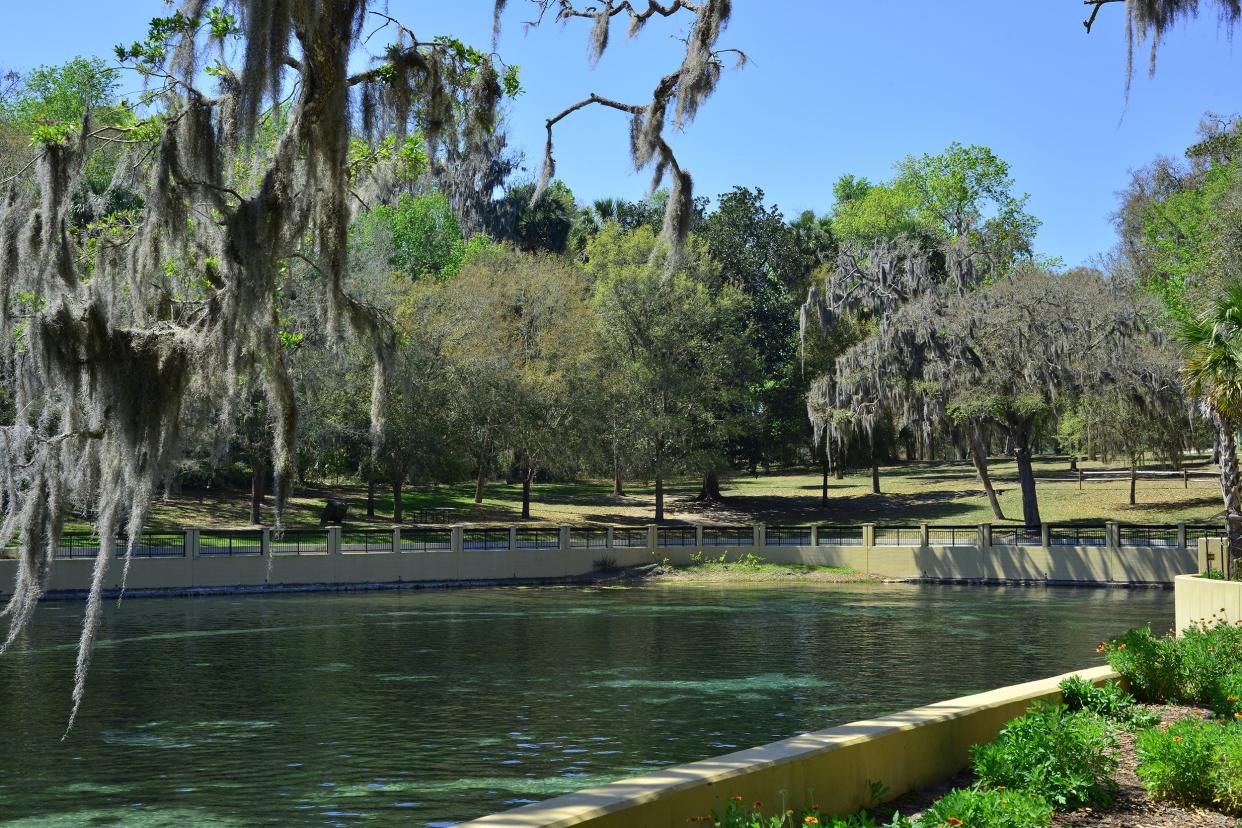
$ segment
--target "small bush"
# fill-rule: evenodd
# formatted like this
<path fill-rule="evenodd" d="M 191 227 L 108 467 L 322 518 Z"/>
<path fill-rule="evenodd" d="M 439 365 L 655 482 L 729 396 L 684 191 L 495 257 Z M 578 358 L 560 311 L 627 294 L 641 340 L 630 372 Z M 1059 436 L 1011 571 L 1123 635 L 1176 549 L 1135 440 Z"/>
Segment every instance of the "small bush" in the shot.
<path fill-rule="evenodd" d="M 715 812 L 708 816 L 693 816 L 687 819 L 687 823 L 708 823 L 714 828 L 804 828 L 811 825 L 820 828 L 915 828 L 909 820 L 896 814 L 890 823 L 880 824 L 864 810 L 856 814 L 843 817 L 825 815 L 816 808 L 803 809 L 800 814 L 790 809 L 770 815 L 763 814 L 763 802 L 754 802 L 749 809 L 743 806 L 740 797 L 733 797 L 723 813 Z"/>
<path fill-rule="evenodd" d="M 1070 711 L 1085 710 L 1134 728 L 1151 727 L 1160 722 L 1160 715 L 1137 704 L 1133 696 L 1121 688 L 1118 684 L 1110 682 L 1098 687 L 1088 681 L 1077 676 L 1072 676 L 1062 681 L 1059 685 L 1064 703 Z"/>
<path fill-rule="evenodd" d="M 1176 721 L 1166 729 L 1152 729 L 1139 735 L 1136 745 L 1140 761 L 1138 774 L 1153 798 L 1186 804 L 1208 806 L 1230 813 L 1238 813 L 1242 807 L 1242 730 L 1235 726 L 1193 718 Z"/>
<path fill-rule="evenodd" d="M 1242 719 L 1242 671 L 1224 676 L 1217 684 L 1211 704 L 1214 711 L 1220 716 L 1228 720 Z"/>
<path fill-rule="evenodd" d="M 1004 789 L 969 788 L 954 790 L 940 799 L 922 815 L 914 828 L 940 828 L 951 825 L 963 828 L 1043 828 L 1051 824 L 1053 809 L 1045 800 L 1035 794 Z"/>
<path fill-rule="evenodd" d="M 1106 654 L 1109 664 L 1126 679 L 1135 695 L 1144 701 L 1195 704 L 1214 704 L 1221 696 L 1221 687 L 1226 678 L 1242 672 L 1242 626 L 1233 626 L 1218 617 L 1189 626 L 1179 638 L 1171 634 L 1161 638 L 1154 636 L 1149 627 L 1133 630 L 1103 643 L 1099 649 Z"/>
<path fill-rule="evenodd" d="M 1008 723 L 994 742 L 972 747 L 972 764 L 978 783 L 983 787 L 1013 789 L 1035 793 L 1059 810 L 1073 810 L 1087 804 L 1110 805 L 1116 786 L 1113 775 L 1117 767 L 1117 739 L 1112 725 L 1100 716 L 1087 711 L 1069 712 L 1065 706 L 1036 702 L 1027 714 Z"/>

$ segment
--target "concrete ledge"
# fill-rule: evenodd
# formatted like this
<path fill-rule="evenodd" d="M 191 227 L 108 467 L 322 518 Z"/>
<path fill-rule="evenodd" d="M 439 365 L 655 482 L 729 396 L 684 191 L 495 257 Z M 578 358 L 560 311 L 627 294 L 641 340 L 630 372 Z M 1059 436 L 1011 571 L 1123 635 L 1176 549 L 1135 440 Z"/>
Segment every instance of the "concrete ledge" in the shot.
<path fill-rule="evenodd" d="M 1175 630 L 1180 633 L 1193 623 L 1215 617 L 1222 618 L 1230 624 L 1236 624 L 1242 621 L 1242 582 L 1207 579 L 1194 575 L 1180 575 L 1175 580 Z"/>
<path fill-rule="evenodd" d="M 723 809 L 731 796 L 740 795 L 743 802 L 757 801 L 794 808 L 816 804 L 829 813 L 849 814 L 871 803 L 868 783 L 873 780 L 887 784 L 889 799 L 946 780 L 968 765 L 970 746 L 992 741 L 1006 722 L 1024 713 L 1035 700 L 1059 701 L 1062 675 L 950 700 L 872 720 L 860 721 L 590 789 L 464 823 L 459 828 L 566 828 L 583 825 L 592 828 L 682 828 L 691 817 Z M 1099 684 L 1119 678 L 1108 667 L 1099 667 L 1073 673 Z"/>

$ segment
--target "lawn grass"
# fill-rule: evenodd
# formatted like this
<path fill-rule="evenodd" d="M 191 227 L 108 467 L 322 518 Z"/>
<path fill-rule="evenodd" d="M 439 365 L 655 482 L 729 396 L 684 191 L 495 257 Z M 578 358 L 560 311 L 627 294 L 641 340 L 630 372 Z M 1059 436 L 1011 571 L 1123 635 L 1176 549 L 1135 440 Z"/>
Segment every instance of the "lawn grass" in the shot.
<path fill-rule="evenodd" d="M 711 524 L 764 522 L 770 525 L 807 523 L 956 524 L 996 523 L 970 463 L 906 463 L 881 468 L 881 495 L 872 495 L 868 471 L 862 470 L 830 483 L 830 501 L 826 508 L 820 504 L 820 475 L 808 470 L 777 471 L 753 476 L 744 473 L 722 483 L 725 503 L 705 506 L 688 500 L 698 491 L 698 480 L 673 481 L 665 486 L 667 520 Z M 1218 483 L 1207 477 L 1192 478 L 1188 489 L 1180 478 L 1138 481 L 1137 506 L 1127 506 L 1128 480 L 1086 481 L 1081 491 L 1064 458 L 1037 461 L 1036 476 L 1045 479 L 1037 485 L 1042 517 L 1050 523 L 1114 521 L 1147 524 L 1218 522 L 1222 513 Z M 654 488 L 649 483 L 627 483 L 625 496 L 612 496 L 609 481 L 536 483 L 531 508 L 533 522 L 576 525 L 589 524 L 645 525 L 654 519 Z M 473 504 L 473 483 L 409 489 L 402 498 L 407 516 L 423 508 L 452 508 L 453 522 L 502 523 L 519 522 L 521 502 L 520 484 L 489 483 L 482 504 Z M 249 498 L 247 492 L 207 491 L 189 493 L 154 504 L 150 526 L 240 527 L 248 524 Z M 349 503 L 348 524 L 365 526 L 365 488 L 360 486 L 311 487 L 294 493 L 287 516 L 289 526 L 317 526 L 324 498 L 332 497 Z M 1014 462 L 997 458 L 991 468 L 1004 513 L 1011 522 L 1021 523 L 1021 499 Z M 379 491 L 376 498 L 377 525 L 387 525 L 392 506 L 391 493 Z M 264 506 L 264 522 L 272 522 L 270 502 Z M 1100 469 L 1100 463 L 1083 463 L 1084 470 Z M 1213 470 L 1200 463 L 1198 471 Z M 66 528 L 84 528 L 80 522 Z"/>

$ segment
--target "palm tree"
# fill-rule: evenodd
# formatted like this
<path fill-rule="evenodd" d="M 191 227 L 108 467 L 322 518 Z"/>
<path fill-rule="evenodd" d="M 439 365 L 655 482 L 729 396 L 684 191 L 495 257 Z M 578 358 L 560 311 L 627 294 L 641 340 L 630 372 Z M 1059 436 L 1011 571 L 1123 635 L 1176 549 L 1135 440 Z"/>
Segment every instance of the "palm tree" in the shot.
<path fill-rule="evenodd" d="M 1226 514 L 1230 559 L 1242 554 L 1242 503 L 1236 434 L 1242 422 L 1242 281 L 1234 281 L 1200 314 L 1182 320 L 1178 333 L 1185 354 L 1183 372 L 1188 391 L 1200 402 L 1216 428 L 1220 458 L 1221 486 Z"/>

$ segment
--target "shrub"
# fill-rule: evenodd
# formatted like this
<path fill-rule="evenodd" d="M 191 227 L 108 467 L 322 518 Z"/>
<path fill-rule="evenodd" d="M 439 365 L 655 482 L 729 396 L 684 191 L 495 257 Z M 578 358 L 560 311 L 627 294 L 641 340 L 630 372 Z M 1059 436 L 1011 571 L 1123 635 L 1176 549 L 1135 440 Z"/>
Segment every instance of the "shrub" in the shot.
<path fill-rule="evenodd" d="M 1064 703 L 1070 711 L 1085 710 L 1135 728 L 1151 727 L 1160 722 L 1160 715 L 1137 704 L 1133 696 L 1121 688 L 1118 684 L 1110 682 L 1098 687 L 1088 681 L 1077 676 L 1072 676 L 1062 681 L 1059 685 Z"/>
<path fill-rule="evenodd" d="M 922 816 L 914 828 L 943 828 L 951 825 L 963 828 L 1043 828 L 1051 824 L 1053 809 L 1048 803 L 1036 794 L 1005 789 L 968 788 L 954 790 L 937 801 Z"/>
<path fill-rule="evenodd" d="M 1197 704 L 1215 704 L 1222 696 L 1222 683 L 1229 677 L 1242 671 L 1242 626 L 1231 625 L 1222 618 L 1213 618 L 1191 625 L 1178 638 L 1171 634 L 1161 638 L 1154 637 L 1149 627 L 1133 630 L 1103 643 L 1099 649 L 1106 654 L 1109 664 L 1127 680 L 1136 696 L 1146 701 Z"/>
<path fill-rule="evenodd" d="M 1152 729 L 1139 735 L 1136 746 L 1140 761 L 1138 774 L 1154 798 L 1187 804 L 1210 806 L 1231 813 L 1238 813 L 1242 804 L 1242 730 L 1235 726 L 1193 718 L 1176 721 L 1166 729 Z"/>
<path fill-rule="evenodd" d="M 1214 711 L 1220 716 L 1228 720 L 1242 719 L 1242 671 L 1228 674 L 1221 679 L 1215 689 L 1211 705 Z"/>
<path fill-rule="evenodd" d="M 856 814 L 844 817 L 828 816 L 813 808 L 803 810 L 800 815 L 791 809 L 766 817 L 763 812 L 763 803 L 755 801 L 750 808 L 743 807 L 740 797 L 734 796 L 723 813 L 714 812 L 709 816 L 689 817 L 687 823 L 707 823 L 716 828 L 804 828 L 811 825 L 820 828 L 882 828 L 878 822 L 864 810 Z M 883 828 L 915 828 L 909 820 L 895 814 L 892 821 L 884 824 Z"/>
<path fill-rule="evenodd" d="M 1117 739 L 1112 725 L 1100 716 L 1087 711 L 1069 712 L 1065 706 L 1036 702 L 1027 714 L 1009 722 L 994 742 L 972 747 L 972 764 L 978 783 L 983 787 L 1013 789 L 1035 793 L 1059 810 L 1073 810 L 1086 804 L 1105 805 L 1111 803 L 1116 784 L 1112 776 L 1117 767 Z"/>

